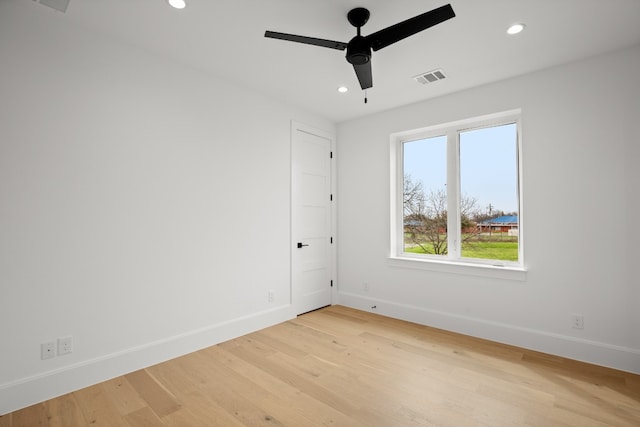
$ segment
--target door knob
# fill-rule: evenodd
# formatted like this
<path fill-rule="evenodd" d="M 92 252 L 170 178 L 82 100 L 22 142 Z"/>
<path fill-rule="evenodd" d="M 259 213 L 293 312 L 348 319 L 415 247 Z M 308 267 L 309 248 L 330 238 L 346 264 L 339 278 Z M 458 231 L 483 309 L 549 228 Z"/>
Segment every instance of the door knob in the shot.
<path fill-rule="evenodd" d="M 300 242 L 297 243 L 297 248 L 301 248 L 306 246 L 310 246 L 308 244 L 304 244 Z"/>

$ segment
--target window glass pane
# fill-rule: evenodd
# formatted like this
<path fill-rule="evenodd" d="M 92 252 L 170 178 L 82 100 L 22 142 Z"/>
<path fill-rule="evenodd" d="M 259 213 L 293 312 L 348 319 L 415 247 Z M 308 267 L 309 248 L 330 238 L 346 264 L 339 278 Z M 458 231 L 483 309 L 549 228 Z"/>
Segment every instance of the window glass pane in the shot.
<path fill-rule="evenodd" d="M 404 179 L 403 202 L 403 223 L 404 239 L 403 244 L 404 252 L 437 255 L 447 255 L 447 193 L 446 189 L 447 177 L 446 165 L 447 140 L 445 135 L 404 143 L 403 150 Z"/>
<path fill-rule="evenodd" d="M 517 130 L 516 123 L 478 129 L 460 133 L 460 216 L 462 245 L 461 250 L 461 257 L 511 261 L 518 261 L 518 207 Z"/>

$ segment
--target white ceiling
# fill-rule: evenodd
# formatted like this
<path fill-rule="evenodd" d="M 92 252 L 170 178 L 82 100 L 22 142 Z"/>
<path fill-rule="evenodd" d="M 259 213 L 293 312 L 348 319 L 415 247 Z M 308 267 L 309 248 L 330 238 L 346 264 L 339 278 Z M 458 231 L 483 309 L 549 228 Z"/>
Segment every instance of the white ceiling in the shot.
<path fill-rule="evenodd" d="M 622 48 L 640 43 L 640 0 L 449 0 L 457 17 L 372 54 L 373 86 L 368 92 L 369 103 L 365 105 L 355 74 L 341 51 L 265 38 L 264 31 L 269 30 L 348 42 L 355 34 L 355 28 L 348 23 L 346 15 L 351 8 L 361 6 L 370 9 L 371 17 L 361 32 L 366 35 L 447 3 L 443 0 L 189 0 L 184 10 L 174 10 L 163 0 L 70 0 L 66 14 L 51 10 L 56 17 L 107 36 L 211 73 L 288 103 L 303 107 L 335 122 L 339 122 L 402 105 Z M 411 78 L 415 75 L 441 67 L 449 78 L 429 85 L 420 85 Z M 506 36 L 506 28 L 514 22 L 525 22 L 527 29 L 517 36 Z M 344 84 L 351 89 L 347 94 L 339 94 L 336 89 Z"/>

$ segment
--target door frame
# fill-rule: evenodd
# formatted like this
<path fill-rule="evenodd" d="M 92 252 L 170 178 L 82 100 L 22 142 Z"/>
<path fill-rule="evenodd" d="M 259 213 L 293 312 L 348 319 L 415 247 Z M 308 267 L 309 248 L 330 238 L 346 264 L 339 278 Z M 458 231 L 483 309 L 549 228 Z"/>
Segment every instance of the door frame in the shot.
<path fill-rule="evenodd" d="M 294 289 L 294 262 L 293 252 L 296 244 L 293 226 L 294 225 L 293 216 L 294 207 L 293 180 L 295 179 L 293 165 L 293 145 L 295 141 L 295 133 L 299 131 L 314 135 L 329 140 L 331 156 L 330 161 L 330 186 L 331 200 L 329 206 L 330 233 L 332 237 L 332 242 L 329 247 L 329 274 L 332 285 L 330 294 L 331 298 L 330 305 L 336 304 L 338 295 L 337 268 L 336 233 L 337 229 L 336 224 L 337 199 L 336 184 L 336 169 L 335 165 L 336 157 L 336 138 L 335 134 L 294 120 L 292 120 L 290 130 L 290 177 L 291 181 L 290 190 L 290 234 L 289 238 L 290 244 L 290 303 L 295 315 L 299 315 L 297 303 L 294 299 L 295 294 Z"/>

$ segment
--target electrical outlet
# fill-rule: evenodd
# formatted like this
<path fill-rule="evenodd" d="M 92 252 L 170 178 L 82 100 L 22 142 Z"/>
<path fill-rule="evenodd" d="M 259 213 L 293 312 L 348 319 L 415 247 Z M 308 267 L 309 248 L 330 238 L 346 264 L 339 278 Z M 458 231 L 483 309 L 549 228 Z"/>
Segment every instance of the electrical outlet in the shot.
<path fill-rule="evenodd" d="M 43 360 L 53 358 L 56 356 L 56 342 L 54 341 L 49 341 L 51 342 L 46 342 L 41 344 L 41 359 Z"/>
<path fill-rule="evenodd" d="M 64 337 L 58 338 L 57 342 L 58 346 L 58 355 L 65 355 L 73 352 L 73 337 L 69 336 L 68 337 Z"/>
<path fill-rule="evenodd" d="M 577 329 L 583 329 L 584 327 L 584 319 L 583 315 L 579 314 L 572 314 L 572 328 Z"/>
<path fill-rule="evenodd" d="M 269 290 L 268 295 L 268 302 L 274 302 L 275 298 L 275 291 L 273 290 Z"/>
<path fill-rule="evenodd" d="M 363 282 L 363 289 L 366 293 L 367 292 L 369 291 L 369 284 L 367 282 Z"/>

